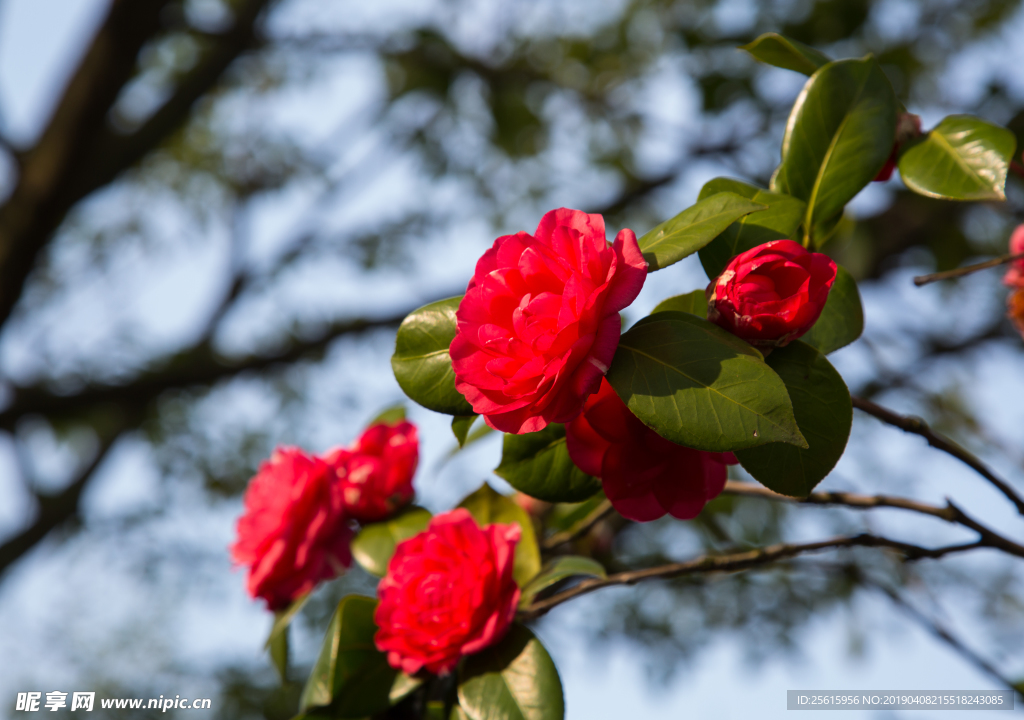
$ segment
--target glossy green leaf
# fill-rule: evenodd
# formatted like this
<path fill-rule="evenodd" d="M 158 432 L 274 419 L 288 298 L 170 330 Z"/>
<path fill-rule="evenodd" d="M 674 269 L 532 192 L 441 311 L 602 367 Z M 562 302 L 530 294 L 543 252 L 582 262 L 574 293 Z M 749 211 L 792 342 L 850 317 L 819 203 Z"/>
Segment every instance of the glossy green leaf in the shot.
<path fill-rule="evenodd" d="M 812 347 L 800 341 L 796 341 L 785 347 L 774 350 L 767 358 L 767 362 L 786 384 L 797 421 L 810 447 L 801 449 L 780 442 L 735 452 L 743 467 L 755 478 L 773 491 L 794 497 L 805 497 L 833 468 L 845 450 L 852 422 L 852 405 L 849 391 L 842 378 L 823 355 Z"/>
<path fill-rule="evenodd" d="M 724 192 L 704 199 L 648 232 L 639 239 L 639 246 L 648 265 L 648 271 L 652 272 L 673 264 L 699 250 L 723 231 L 737 219 L 751 213 L 763 210 L 768 206 L 750 200 L 731 192 Z"/>
<path fill-rule="evenodd" d="M 606 500 L 604 492 L 599 492 L 590 498 L 582 502 L 576 503 L 558 503 L 553 505 L 545 518 L 546 530 L 553 532 L 558 532 L 567 530 L 586 518 L 592 512 Z"/>
<path fill-rule="evenodd" d="M 286 609 L 274 613 L 274 622 L 265 644 L 265 649 L 267 649 L 283 683 L 287 681 L 287 672 L 289 651 L 288 630 L 291 622 L 305 604 L 309 597 L 309 592 L 294 600 Z"/>
<path fill-rule="evenodd" d="M 316 708 L 328 708 L 331 716 L 337 718 L 362 718 L 385 710 L 392 704 L 391 693 L 399 673 L 388 665 L 385 654 L 376 649 L 373 639 L 377 628 L 372 618 L 378 601 L 368 597 L 349 595 L 341 600 L 331 620 L 320 653 L 300 698 L 300 713 Z"/>
<path fill-rule="evenodd" d="M 573 463 L 567 451 L 564 424 L 550 424 L 539 432 L 518 435 L 504 434 L 501 463 L 494 472 L 518 490 L 531 496 L 549 502 L 574 502 L 581 501 L 595 494 L 601 487 L 600 481 L 578 469 Z"/>
<path fill-rule="evenodd" d="M 765 362 L 761 354 L 745 342 L 707 321 L 686 313 L 662 312 L 644 318 L 623 335 L 607 377 L 613 387 L 634 415 L 665 438 L 695 449 L 719 452 L 752 447 L 769 442 L 786 442 L 806 447 L 793 415 L 793 410 L 783 382 Z"/>
<path fill-rule="evenodd" d="M 407 396 L 419 404 L 431 410 L 450 415 L 473 415 L 472 407 L 455 388 L 455 377 L 449 353 L 449 347 L 456 333 L 456 312 L 462 297 L 455 297 L 426 305 L 409 314 L 399 327 L 396 340 L 396 349 L 391 361 L 396 380 Z"/>
<path fill-rule="evenodd" d="M 410 507 L 399 514 L 385 521 L 364 525 L 351 543 L 352 556 L 361 567 L 371 574 L 381 578 L 386 573 L 388 564 L 398 543 L 425 530 L 431 518 L 431 512 L 419 507 Z"/>
<path fill-rule="evenodd" d="M 827 64 L 814 73 L 806 83 L 791 111 L 782 145 L 782 161 L 773 179 L 771 190 L 793 196 L 807 203 L 803 224 L 806 243 L 813 248 L 820 247 L 825 228 L 832 227 L 846 204 L 875 177 L 890 155 L 894 144 L 898 104 L 891 85 L 876 61 L 871 56 L 858 60 L 843 60 Z"/>
<path fill-rule="evenodd" d="M 519 604 L 520 608 L 528 606 L 538 593 L 564 580 L 574 577 L 594 577 L 603 578 L 608 577 L 605 568 L 599 563 L 591 558 L 579 556 L 560 556 L 548 563 L 532 581 L 522 588 Z"/>
<path fill-rule="evenodd" d="M 385 423 L 391 425 L 397 423 L 406 419 L 406 408 L 404 404 L 399 403 L 384 409 L 370 421 L 366 426 L 369 427 L 379 423 Z"/>
<path fill-rule="evenodd" d="M 471 427 L 479 416 L 474 414 L 466 416 L 456 416 L 452 418 L 451 427 L 460 448 L 464 447 L 466 443 L 467 437 Z"/>
<path fill-rule="evenodd" d="M 398 703 L 422 685 L 423 681 L 422 678 L 410 676 L 403 672 L 398 672 L 389 692 L 389 702 L 393 705 Z"/>
<path fill-rule="evenodd" d="M 666 299 L 661 302 L 652 310 L 652 314 L 660 312 L 671 311 L 686 312 L 706 319 L 707 313 L 707 302 L 706 295 L 704 290 L 696 290 L 689 293 L 675 296 Z"/>
<path fill-rule="evenodd" d="M 733 223 L 717 237 L 699 251 L 699 258 L 709 278 L 713 279 L 720 275 L 730 260 L 737 255 L 769 241 L 787 238 L 799 240 L 799 228 L 806 210 L 806 202 L 785 194 L 770 192 L 731 178 L 715 178 L 704 185 L 698 199 L 702 200 L 715 194 L 728 191 L 767 206 L 767 210 L 748 215 Z"/>
<path fill-rule="evenodd" d="M 853 342 L 862 335 L 864 324 L 863 308 L 856 281 L 846 269 L 837 265 L 837 275 L 825 306 L 817 322 L 801 339 L 805 343 L 816 348 L 823 354 L 828 354 Z"/>
<path fill-rule="evenodd" d="M 470 720 L 468 715 L 465 712 L 460 706 L 456 704 L 452 708 L 450 713 L 449 720 Z"/>
<path fill-rule="evenodd" d="M 529 629 L 515 623 L 501 642 L 467 658 L 459 674 L 458 697 L 460 707 L 471 720 L 561 720 L 564 716 L 564 703 L 561 682 L 554 664 L 546 650 Z"/>
<path fill-rule="evenodd" d="M 831 61 L 829 57 L 809 46 L 776 33 L 765 33 L 746 45 L 740 46 L 758 60 L 769 65 L 795 71 L 810 76 L 819 68 Z"/>
<path fill-rule="evenodd" d="M 524 586 L 540 571 L 540 554 L 532 522 L 528 514 L 510 498 L 497 492 L 486 481 L 480 488 L 461 501 L 459 506 L 467 509 L 481 527 L 494 523 L 517 523 L 523 532 L 517 545 L 513 575 L 520 587 Z"/>
<path fill-rule="evenodd" d="M 1016 139 L 1009 130 L 966 115 L 948 116 L 935 128 L 903 151 L 897 164 L 904 184 L 913 191 L 929 197 L 968 201 L 991 200 L 1005 200 L 1005 185 L 1009 164 L 1014 154 Z"/>

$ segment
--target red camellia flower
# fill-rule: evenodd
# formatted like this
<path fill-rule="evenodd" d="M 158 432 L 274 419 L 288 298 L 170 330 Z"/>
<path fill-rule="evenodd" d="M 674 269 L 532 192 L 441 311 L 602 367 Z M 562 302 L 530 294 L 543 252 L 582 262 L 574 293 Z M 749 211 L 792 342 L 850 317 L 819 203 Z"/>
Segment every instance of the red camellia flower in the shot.
<path fill-rule="evenodd" d="M 248 589 L 251 596 L 265 599 L 270 610 L 280 610 L 324 580 L 334 577 L 351 564 L 350 543 L 352 532 L 344 513 L 341 491 L 327 463 L 296 448 L 280 448 L 263 464 L 248 486 L 244 500 L 245 510 L 237 525 L 238 540 L 231 548 L 232 558 L 237 564 L 249 566 Z"/>
<path fill-rule="evenodd" d="M 707 502 L 720 494 L 726 483 L 727 465 L 738 463 L 733 453 L 714 453 L 695 450 L 664 439 L 634 416 L 607 381 L 603 380 L 599 391 L 587 400 L 582 414 L 566 425 L 567 448 L 573 462 L 583 471 L 601 478 L 605 493 L 615 509 L 626 518 L 641 522 L 650 521 L 669 514 L 679 519 L 691 519 L 699 513 Z"/>
<path fill-rule="evenodd" d="M 376 647 L 387 654 L 389 665 L 412 675 L 424 667 L 431 673 L 446 674 L 452 670 L 462 656 L 478 652 L 500 640 L 509 628 L 520 597 L 520 590 L 512 577 L 515 547 L 520 537 L 519 525 L 493 524 L 481 529 L 467 510 L 457 509 L 433 517 L 425 531 L 398 544 L 378 589 L 380 601 L 375 614 L 378 630 L 375 636 Z"/>
<path fill-rule="evenodd" d="M 836 276 L 837 266 L 827 255 L 807 251 L 793 240 L 781 239 L 760 245 L 733 258 L 721 275 L 708 286 L 708 319 L 755 346 L 782 347 L 807 332 L 820 316 Z"/>
<path fill-rule="evenodd" d="M 340 448 L 330 452 L 325 458 L 334 470 L 341 489 L 346 515 L 360 522 L 373 522 L 385 519 L 410 502 L 414 494 L 412 482 L 418 461 L 418 435 L 416 426 L 406 421 L 401 421 L 395 424 L 378 423 L 366 429 L 360 438 L 347 448 Z"/>
<path fill-rule="evenodd" d="M 533 236 L 524 232 L 498 238 L 480 260 L 457 313 L 457 333 L 450 347 L 457 389 L 492 428 L 512 433 L 541 431 L 549 423 L 566 422 L 579 414 L 587 397 L 595 392 L 614 355 L 620 336 L 619 312 L 636 298 L 646 278 L 646 266 L 632 230 L 621 230 L 612 246 L 607 245 L 603 217 L 563 208 L 546 213 Z"/>
<path fill-rule="evenodd" d="M 1024 288 L 1024 259 L 1019 259 L 1012 262 L 1004 276 L 1003 281 L 1005 285 L 1016 288 Z M 1014 231 L 1011 236 L 1009 243 L 1009 252 L 1012 254 L 1024 253 L 1024 225 L 1020 225 Z"/>

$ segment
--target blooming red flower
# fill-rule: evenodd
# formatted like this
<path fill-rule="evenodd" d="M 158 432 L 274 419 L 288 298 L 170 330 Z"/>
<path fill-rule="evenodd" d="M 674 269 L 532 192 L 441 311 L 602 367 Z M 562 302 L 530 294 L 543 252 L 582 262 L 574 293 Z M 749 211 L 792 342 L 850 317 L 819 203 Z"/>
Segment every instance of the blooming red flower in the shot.
<path fill-rule="evenodd" d="M 350 543 L 352 533 L 344 513 L 341 492 L 327 463 L 296 448 L 278 448 L 269 461 L 263 463 L 249 485 L 244 498 L 245 511 L 237 523 L 237 541 L 230 549 L 235 563 L 249 566 L 248 589 L 251 596 L 265 599 L 270 610 L 281 610 L 323 580 L 332 578 L 351 564 Z"/>
<path fill-rule="evenodd" d="M 641 522 L 650 521 L 669 514 L 679 519 L 694 518 L 709 500 L 717 496 L 724 488 L 727 474 L 726 465 L 738 463 L 733 453 L 714 453 L 695 450 L 664 439 L 634 416 L 607 381 L 603 380 L 599 391 L 587 400 L 582 414 L 566 425 L 567 448 L 573 462 L 583 471 L 601 478 L 605 493 L 615 509 L 624 517 Z"/>
<path fill-rule="evenodd" d="M 520 590 L 512 577 L 515 548 L 521 533 L 518 525 L 493 524 L 481 529 L 467 510 L 461 508 L 433 517 L 425 531 L 398 544 L 378 589 L 380 601 L 374 616 L 378 629 L 374 643 L 387 657 L 390 666 L 410 674 L 425 668 L 434 674 L 448 674 L 462 656 L 478 652 L 500 640 L 509 628 L 520 597 Z"/>
<path fill-rule="evenodd" d="M 646 266 L 632 230 L 621 230 L 612 246 L 607 245 L 603 217 L 563 208 L 546 213 L 533 236 L 524 232 L 498 238 L 480 260 L 457 313 L 457 333 L 450 347 L 457 389 L 492 428 L 512 433 L 538 432 L 551 422 L 566 422 L 579 414 L 586 398 L 597 389 L 617 347 L 621 328 L 618 312 L 635 300 L 646 278 Z"/>
<path fill-rule="evenodd" d="M 385 519 L 410 502 L 414 495 L 412 482 L 418 461 L 418 434 L 416 426 L 406 420 L 394 424 L 378 423 L 368 428 L 351 446 L 331 451 L 325 458 L 334 470 L 341 489 L 346 515 L 360 522 L 373 522 Z"/>
<path fill-rule="evenodd" d="M 766 347 L 781 347 L 798 338 L 808 331 L 819 318 L 836 276 L 837 266 L 827 255 L 807 251 L 797 243 L 783 238 L 760 245 L 733 258 L 719 277 L 708 286 L 709 300 L 708 319 L 754 345 Z"/>
<path fill-rule="evenodd" d="M 1003 281 L 1005 285 L 1016 288 L 1024 288 L 1024 259 L 1019 259 L 1012 262 L 1004 276 Z M 1009 241 L 1009 252 L 1012 254 L 1024 253 L 1024 223 L 1014 230 Z"/>

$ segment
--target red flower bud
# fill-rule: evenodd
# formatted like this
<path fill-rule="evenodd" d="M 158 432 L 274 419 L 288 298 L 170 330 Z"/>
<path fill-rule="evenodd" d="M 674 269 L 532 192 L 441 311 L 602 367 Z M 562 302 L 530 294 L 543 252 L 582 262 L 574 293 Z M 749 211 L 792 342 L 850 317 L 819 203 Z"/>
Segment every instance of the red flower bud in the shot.
<path fill-rule="evenodd" d="M 424 532 L 398 544 L 378 589 L 380 601 L 374 617 L 379 629 L 375 636 L 375 644 L 386 656 L 391 666 L 412 675 L 423 668 L 434 674 L 448 674 L 463 656 L 478 652 L 500 640 L 509 628 L 520 597 L 520 590 L 512 576 L 515 548 L 521 533 L 518 525 L 493 524 L 481 529 L 466 509 L 457 509 L 434 517 Z"/>
<path fill-rule="evenodd" d="M 418 461 L 418 435 L 416 426 L 406 421 L 401 421 L 393 425 L 378 423 L 367 429 L 350 447 L 333 450 L 324 458 L 333 468 L 340 486 L 347 516 L 364 523 L 379 521 L 392 515 L 411 501 L 414 495 L 412 482 Z"/>
<path fill-rule="evenodd" d="M 341 491 L 327 463 L 296 448 L 279 448 L 269 460 L 263 463 L 247 489 L 244 500 L 245 510 L 237 524 L 238 541 L 230 548 L 234 563 L 249 566 L 248 589 L 251 596 L 264 598 L 270 610 L 280 610 L 324 580 L 334 577 L 351 564 L 350 543 L 352 533 L 344 513 Z"/>
<path fill-rule="evenodd" d="M 1005 285 L 1016 288 L 1024 288 L 1024 259 L 1019 259 L 1012 262 L 1004 276 L 1003 281 Z M 1013 232 L 1009 241 L 1009 252 L 1012 254 L 1024 253 L 1024 225 L 1020 225 Z"/>
<path fill-rule="evenodd" d="M 480 260 L 457 313 L 458 329 L 450 348 L 456 388 L 492 428 L 511 433 L 537 432 L 553 422 L 564 423 L 579 414 L 587 397 L 595 392 L 613 357 L 620 337 L 619 311 L 634 301 L 646 278 L 646 265 L 632 230 L 622 230 L 611 247 L 606 241 L 603 217 L 565 208 L 546 213 L 533 236 L 524 232 L 498 238 Z"/>
<path fill-rule="evenodd" d="M 588 399 L 582 414 L 566 425 L 567 448 L 574 463 L 583 471 L 601 478 L 605 493 L 615 509 L 624 517 L 641 522 L 657 519 L 668 513 L 679 519 L 691 519 L 701 511 L 706 503 L 723 491 L 727 474 L 726 465 L 738 462 L 732 453 L 713 453 L 696 450 L 672 443 L 647 427 L 631 413 L 607 381 L 603 380 L 599 391 Z"/>
<path fill-rule="evenodd" d="M 755 346 L 766 347 L 781 347 L 805 334 L 820 316 L 836 276 L 837 266 L 827 255 L 807 251 L 797 243 L 787 239 L 765 243 L 733 258 L 721 275 L 708 286 L 708 319 Z"/>

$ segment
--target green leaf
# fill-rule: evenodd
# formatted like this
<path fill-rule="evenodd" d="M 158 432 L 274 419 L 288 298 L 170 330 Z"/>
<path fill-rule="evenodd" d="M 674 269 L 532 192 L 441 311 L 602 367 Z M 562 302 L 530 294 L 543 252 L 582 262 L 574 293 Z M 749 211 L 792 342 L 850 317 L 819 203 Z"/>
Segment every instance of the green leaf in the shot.
<path fill-rule="evenodd" d="M 270 657 L 279 675 L 282 684 L 286 684 L 288 680 L 289 648 L 289 639 L 287 626 L 281 633 L 273 634 L 267 640 Z"/>
<path fill-rule="evenodd" d="M 448 720 L 470 720 L 468 715 L 465 712 L 460 706 L 456 704 L 452 707 L 450 715 Z"/>
<path fill-rule="evenodd" d="M 1009 130 L 967 115 L 954 115 L 945 118 L 938 126 L 903 151 L 897 163 L 901 177 L 906 186 L 917 193 L 928 197 L 970 201 L 989 200 L 1005 200 L 1005 184 L 1008 170 L 1016 145 L 1016 139 Z"/>
<path fill-rule="evenodd" d="M 549 502 L 578 502 L 590 497 L 601 489 L 601 481 L 579 470 L 573 463 L 567 450 L 565 425 L 551 424 L 539 432 L 518 435 L 504 434 L 501 463 L 494 472 L 518 490 L 531 496 Z"/>
<path fill-rule="evenodd" d="M 707 321 L 686 313 L 661 312 L 642 319 L 622 336 L 607 378 L 633 414 L 666 439 L 696 449 L 718 452 L 741 449 L 778 441 L 807 446 L 794 419 L 792 407 L 783 382 L 765 362 L 760 352 L 745 342 Z"/>
<path fill-rule="evenodd" d="M 527 607 L 538 593 L 568 578 L 581 576 L 590 577 L 606 578 L 607 574 L 604 567 L 599 563 L 591 558 L 579 556 L 561 556 L 548 563 L 535 578 L 522 589 L 519 605 L 520 608 Z"/>
<path fill-rule="evenodd" d="M 852 422 L 852 405 L 849 391 L 842 378 L 823 355 L 807 344 L 797 341 L 785 347 L 774 350 L 766 361 L 786 383 L 797 421 L 810 447 L 803 450 L 780 442 L 735 452 L 743 467 L 755 478 L 773 491 L 790 496 L 805 497 L 833 468 L 845 450 Z"/>
<path fill-rule="evenodd" d="M 350 594 L 341 600 L 332 618 L 319 655 L 300 699 L 300 713 L 318 707 L 329 707 L 331 715 L 336 718 L 361 718 L 386 710 L 392 703 L 390 698 L 398 673 L 388 665 L 386 655 L 378 650 L 374 643 L 374 635 L 377 629 L 373 617 L 378 600 Z"/>
<path fill-rule="evenodd" d="M 460 449 L 464 447 L 466 443 L 467 437 L 471 427 L 479 416 L 474 414 L 466 416 L 456 416 L 452 418 L 451 427 L 453 432 L 459 445 Z"/>
<path fill-rule="evenodd" d="M 758 60 L 769 65 L 795 71 L 810 76 L 819 68 L 831 61 L 829 57 L 809 46 L 776 33 L 765 33 L 746 45 L 740 46 Z"/>
<path fill-rule="evenodd" d="M 686 312 L 706 319 L 707 313 L 707 302 L 705 290 L 695 290 L 690 293 L 674 296 L 662 301 L 652 310 L 652 314 L 660 312 L 671 311 Z"/>
<path fill-rule="evenodd" d="M 384 409 L 367 424 L 367 428 L 380 423 L 384 423 L 392 425 L 406 419 L 406 408 L 404 404 L 399 403 Z"/>
<path fill-rule="evenodd" d="M 452 415 L 473 415 L 472 407 L 455 388 L 455 377 L 449 353 L 449 347 L 456 334 L 456 312 L 462 297 L 455 297 L 426 305 L 409 314 L 399 327 L 396 340 L 396 348 L 391 362 L 396 379 L 406 395 L 419 404 L 436 412 Z"/>
<path fill-rule="evenodd" d="M 806 210 L 806 202 L 784 194 L 771 192 L 730 178 L 715 178 L 704 185 L 698 198 L 700 200 L 718 193 L 728 191 L 768 206 L 767 210 L 748 215 L 736 221 L 717 237 L 699 251 L 699 258 L 709 278 L 713 279 L 720 275 L 730 260 L 737 255 L 769 241 L 787 238 L 799 240 L 798 231 Z"/>
<path fill-rule="evenodd" d="M 501 642 L 467 658 L 459 674 L 458 696 L 459 705 L 471 720 L 561 720 L 564 716 L 564 703 L 561 682 L 554 664 L 546 650 L 531 631 L 516 622 Z"/>
<path fill-rule="evenodd" d="M 791 111 L 782 145 L 782 161 L 773 178 L 772 190 L 793 196 L 807 203 L 803 224 L 806 246 L 817 249 L 822 243 L 819 239 L 851 199 L 876 176 L 890 155 L 894 144 L 898 104 L 891 85 L 876 61 L 870 56 L 860 60 L 843 60 L 827 64 L 814 73 L 806 83 Z"/>
<path fill-rule="evenodd" d="M 391 687 L 389 694 L 389 701 L 391 705 L 396 704 L 402 700 L 422 685 L 424 679 L 410 676 L 403 672 L 399 672 L 396 677 Z"/>
<path fill-rule="evenodd" d="M 837 275 L 821 315 L 814 325 L 801 339 L 805 343 L 816 348 L 823 354 L 828 354 L 853 342 L 862 335 L 864 324 L 863 308 L 856 281 L 846 269 L 837 265 Z"/>
<path fill-rule="evenodd" d="M 522 533 L 516 548 L 513 576 L 519 587 L 525 586 L 540 570 L 540 554 L 532 522 L 528 514 L 510 498 L 496 492 L 486 481 L 480 488 L 461 501 L 458 506 L 468 509 L 480 527 L 495 523 L 515 523 L 520 526 Z"/>
<path fill-rule="evenodd" d="M 358 564 L 371 574 L 381 578 L 386 573 L 388 564 L 398 543 L 409 538 L 425 530 L 431 518 L 431 512 L 419 507 L 409 507 L 401 513 L 385 521 L 364 525 L 351 543 L 351 554 Z"/>
<path fill-rule="evenodd" d="M 555 532 L 567 530 L 583 520 L 603 502 L 606 498 L 603 492 L 599 492 L 590 498 L 582 502 L 576 503 L 558 503 L 553 505 L 545 518 L 545 523 L 548 531 Z"/>
<path fill-rule="evenodd" d="M 289 651 L 288 630 L 291 622 L 309 598 L 309 592 L 294 600 L 286 609 L 274 613 L 274 622 L 264 647 L 269 651 L 272 661 L 276 668 L 283 683 L 287 683 L 287 672 Z"/>
<path fill-rule="evenodd" d="M 704 199 L 667 221 L 660 224 L 639 239 L 639 246 L 648 265 L 648 271 L 652 272 L 673 264 L 699 250 L 739 218 L 750 213 L 764 210 L 767 206 L 729 192 L 724 192 Z"/>

